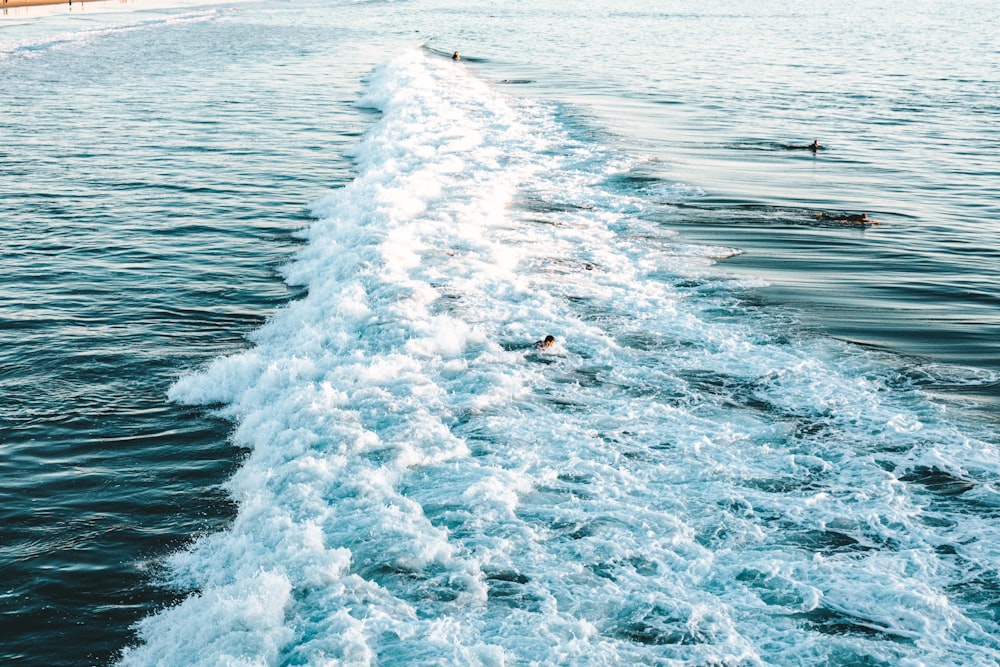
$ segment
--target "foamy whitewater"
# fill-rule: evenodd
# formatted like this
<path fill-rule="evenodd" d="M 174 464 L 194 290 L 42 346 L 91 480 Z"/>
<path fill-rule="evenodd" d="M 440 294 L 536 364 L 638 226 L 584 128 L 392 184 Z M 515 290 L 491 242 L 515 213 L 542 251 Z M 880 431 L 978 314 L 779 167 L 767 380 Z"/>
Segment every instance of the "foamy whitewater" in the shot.
<path fill-rule="evenodd" d="M 372 73 L 360 106 L 379 109 L 383 117 L 354 150 L 357 178 L 314 204 L 315 223 L 301 234 L 307 243 L 284 271 L 289 282 L 309 288 L 253 335 L 253 347 L 176 382 L 171 400 L 214 407 L 237 426 L 232 439 L 251 453 L 227 487 L 240 506 L 234 525 L 169 558 L 172 581 L 197 593 L 140 623 L 141 644 L 126 651 L 122 665 L 475 665 L 788 664 L 985 665 L 1000 661 L 993 567 L 1000 561 L 998 448 L 971 418 L 956 420 L 954 402 L 926 391 L 929 369 L 904 374 L 876 354 L 838 341 L 801 334 L 777 312 L 755 309 L 740 298 L 757 284 L 728 276 L 713 263 L 736 249 L 689 245 L 644 216 L 650 207 L 671 208 L 664 198 L 632 196 L 608 184 L 635 166 L 634 159 L 573 135 L 552 106 L 506 97 L 458 64 L 414 49 L 395 57 Z M 674 196 L 697 196 L 691 186 L 677 185 Z M 556 336 L 550 349 L 532 345 L 547 335 Z"/>

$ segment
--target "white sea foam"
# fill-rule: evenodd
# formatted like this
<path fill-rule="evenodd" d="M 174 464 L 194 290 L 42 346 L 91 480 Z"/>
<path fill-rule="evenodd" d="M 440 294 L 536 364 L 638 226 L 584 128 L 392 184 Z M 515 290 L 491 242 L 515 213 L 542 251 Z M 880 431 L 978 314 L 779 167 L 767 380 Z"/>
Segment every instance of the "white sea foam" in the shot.
<path fill-rule="evenodd" d="M 674 202 L 686 201 L 699 198 L 705 196 L 704 190 L 696 186 L 683 183 L 673 183 L 669 184 L 660 184 L 648 189 L 650 196 L 666 199 L 667 201 Z"/>
<path fill-rule="evenodd" d="M 23 58 L 31 58 L 48 51 L 78 47 L 98 39 L 113 37 L 120 34 L 144 30 L 150 30 L 178 24 L 195 23 L 213 20 L 219 17 L 220 11 L 212 9 L 177 13 L 168 17 L 146 18 L 130 21 L 126 19 L 120 23 L 95 28 L 91 27 L 81 30 L 68 30 L 53 34 L 42 34 L 5 43 L 0 43 L 0 60 L 16 57 Z"/>
<path fill-rule="evenodd" d="M 996 521 L 976 513 L 997 511 L 997 448 L 904 382 L 881 360 L 835 341 L 808 338 L 738 300 L 738 284 L 711 264 L 736 250 L 691 246 L 634 213 L 659 204 L 611 188 L 609 176 L 631 166 L 624 157 L 571 138 L 546 106 L 508 99 L 481 83 L 462 64 L 407 51 L 373 73 L 361 104 L 378 108 L 384 116 L 356 149 L 357 179 L 314 204 L 317 221 L 302 234 L 308 243 L 285 272 L 290 282 L 308 286 L 308 296 L 288 306 L 253 336 L 254 348 L 177 382 L 172 400 L 215 405 L 238 425 L 233 440 L 253 451 L 228 486 L 241 509 L 231 529 L 202 539 L 168 563 L 177 585 L 198 590 L 181 604 L 141 622 L 142 644 L 125 654 L 124 665 L 407 664 L 989 664 L 999 659 L 995 611 L 966 585 L 994 577 L 1000 549 Z M 532 346 L 548 333 L 558 340 L 550 349 Z"/>

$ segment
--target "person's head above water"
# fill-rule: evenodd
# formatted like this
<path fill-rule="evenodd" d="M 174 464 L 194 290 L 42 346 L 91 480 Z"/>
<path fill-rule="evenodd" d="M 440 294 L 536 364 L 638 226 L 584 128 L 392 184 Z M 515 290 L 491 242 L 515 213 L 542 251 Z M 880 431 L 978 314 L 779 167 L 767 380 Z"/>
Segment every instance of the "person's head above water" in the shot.
<path fill-rule="evenodd" d="M 455 51 L 452 56 L 452 59 L 455 60 L 459 60 L 460 58 L 460 53 L 457 51 Z"/>
<path fill-rule="evenodd" d="M 534 347 L 542 349 L 552 347 L 556 341 L 555 337 L 551 335 L 547 335 L 542 341 L 537 341 Z"/>

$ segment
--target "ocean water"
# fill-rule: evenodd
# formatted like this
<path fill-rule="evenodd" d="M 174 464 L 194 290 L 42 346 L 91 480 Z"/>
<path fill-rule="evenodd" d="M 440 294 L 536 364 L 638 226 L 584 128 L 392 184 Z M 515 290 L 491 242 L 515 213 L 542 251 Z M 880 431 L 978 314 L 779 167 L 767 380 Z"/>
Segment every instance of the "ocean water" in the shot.
<path fill-rule="evenodd" d="M 9 665 L 992 665 L 1000 662 L 1000 446 L 997 434 L 1000 192 L 1000 9 L 992 3 L 816 2 L 800 9 L 761 2 L 414 2 L 176 3 L 157 1 L 7 10 L 0 21 L 0 356 L 0 660 Z M 838 218 L 861 212 L 880 224 L 860 226 Z M 819 139 L 823 150 L 787 149 Z"/>

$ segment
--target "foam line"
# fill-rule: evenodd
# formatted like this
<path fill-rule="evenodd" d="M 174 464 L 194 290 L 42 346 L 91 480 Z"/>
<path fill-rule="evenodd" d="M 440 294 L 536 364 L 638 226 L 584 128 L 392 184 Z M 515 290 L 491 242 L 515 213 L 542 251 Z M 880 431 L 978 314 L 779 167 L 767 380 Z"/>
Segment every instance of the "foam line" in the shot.
<path fill-rule="evenodd" d="M 999 656 L 995 620 L 949 590 L 999 557 L 997 527 L 956 497 L 937 497 L 929 480 L 970 478 L 986 499 L 996 497 L 998 451 L 972 424 L 956 423 L 872 353 L 804 335 L 737 298 L 752 285 L 721 274 L 712 262 L 737 250 L 687 245 L 642 215 L 659 202 L 609 186 L 632 162 L 559 123 L 555 108 L 502 96 L 459 64 L 412 50 L 376 69 L 359 104 L 379 109 L 383 117 L 355 149 L 357 179 L 315 203 L 306 245 L 286 269 L 287 279 L 309 290 L 253 335 L 253 348 L 179 380 L 169 394 L 177 402 L 213 405 L 237 424 L 234 441 L 252 453 L 227 486 L 240 507 L 231 529 L 202 539 L 168 561 L 176 584 L 199 592 L 139 625 L 143 643 L 125 654 L 122 665 L 395 664 L 775 664 L 879 661 L 890 664 L 979 664 Z M 532 345 L 548 333 L 557 339 L 549 348 Z"/>

